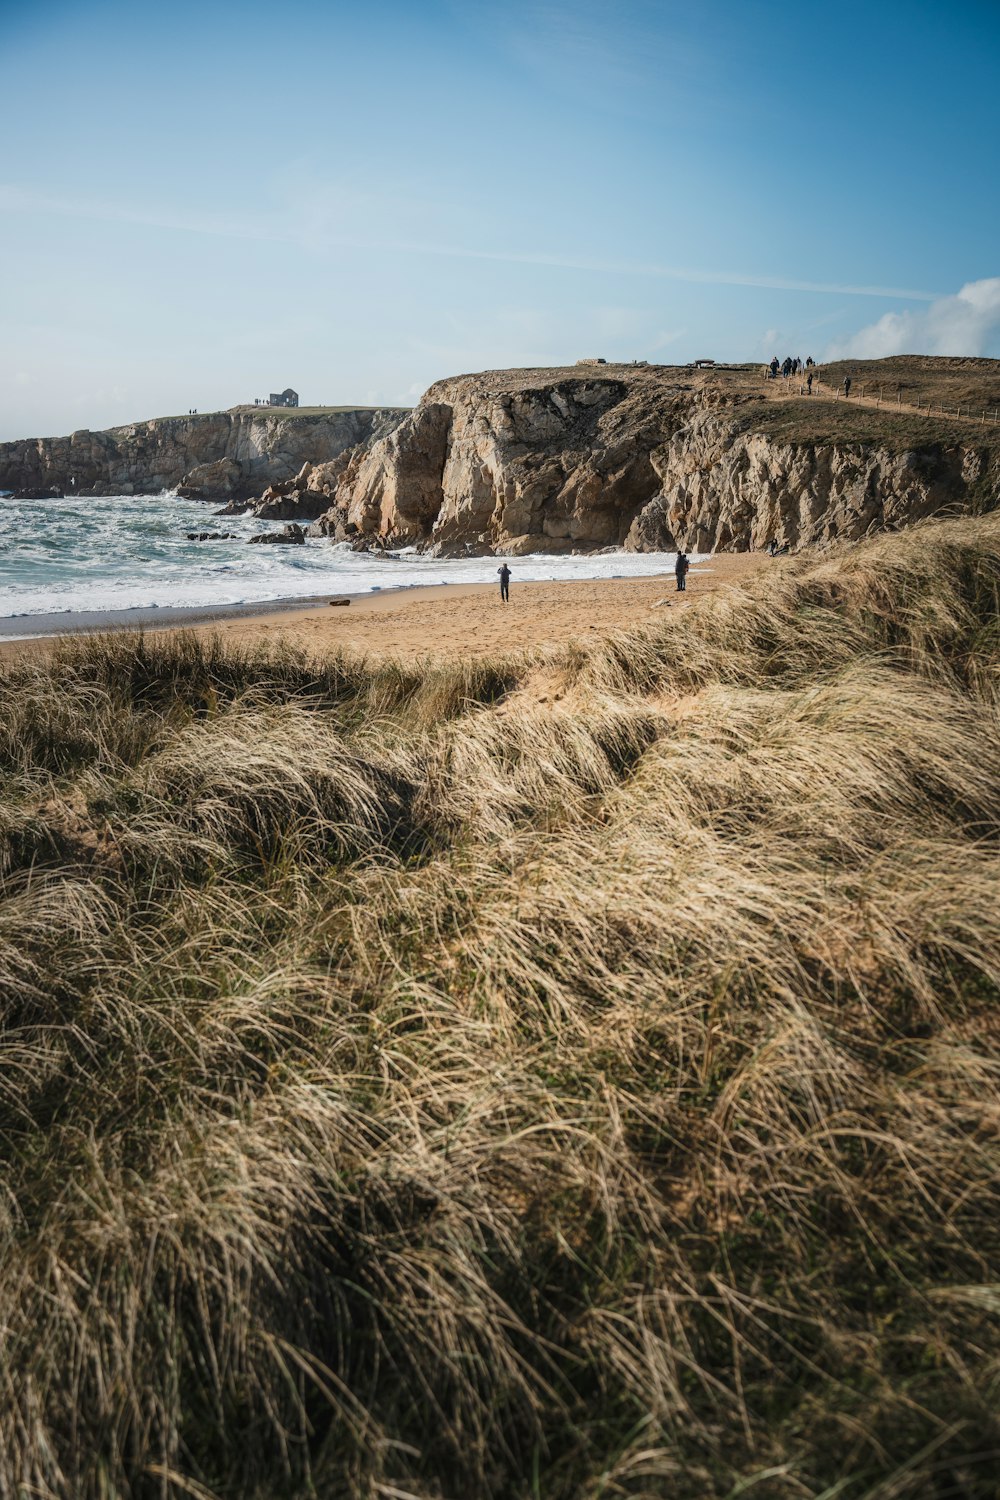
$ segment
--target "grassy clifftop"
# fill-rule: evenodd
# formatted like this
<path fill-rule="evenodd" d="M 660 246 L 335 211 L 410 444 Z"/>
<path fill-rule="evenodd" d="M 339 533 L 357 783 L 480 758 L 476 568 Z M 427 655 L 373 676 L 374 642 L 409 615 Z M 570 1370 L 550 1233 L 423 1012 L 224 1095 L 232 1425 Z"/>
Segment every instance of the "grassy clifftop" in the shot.
<path fill-rule="evenodd" d="M 893 453 L 939 449 L 971 448 L 995 455 L 1000 449 L 1000 426 L 959 419 L 937 411 L 927 414 L 841 401 L 835 402 L 820 391 L 813 398 L 751 399 L 737 407 L 737 423 L 742 430 L 757 432 L 779 442 L 825 446 L 862 445 Z"/>
<path fill-rule="evenodd" d="M 770 383 L 763 379 L 764 364 L 723 365 L 702 371 L 685 366 L 615 364 L 489 371 L 441 381 L 427 394 L 447 393 L 456 387 L 508 395 L 567 383 L 616 382 L 649 410 L 706 399 L 736 410 L 740 427 L 785 441 L 823 446 L 849 443 L 878 446 L 892 452 L 934 447 L 1000 448 L 1000 426 L 993 425 L 993 413 L 1000 408 L 1000 360 L 930 356 L 899 356 L 876 360 L 837 361 L 815 369 L 820 382 L 811 396 L 805 396 L 804 377 Z M 852 376 L 854 401 L 833 400 L 847 375 Z M 884 403 L 879 409 L 856 401 L 863 388 L 868 396 L 882 394 Z M 920 404 L 922 412 L 895 409 L 897 394 L 905 407 Z M 984 410 L 988 417 L 984 426 L 976 420 Z"/>
<path fill-rule="evenodd" d="M 1000 961 L 999 522 L 989 518 L 919 528 L 819 560 L 788 559 L 742 588 L 610 644 L 459 668 L 413 668 L 214 651 L 192 639 L 84 641 L 0 677 L 2 803 L 0 1205 L 0 1493 L 91 1496 L 629 1496 L 992 1497 L 1000 1438 L 993 1390 L 1000 1351 L 1000 1054 L 996 1018 Z"/>
<path fill-rule="evenodd" d="M 900 392 L 904 402 L 931 402 L 953 408 L 971 408 L 978 415 L 982 408 L 992 412 L 1000 406 L 1000 361 L 986 358 L 914 355 L 903 355 L 874 360 L 844 360 L 832 362 L 822 367 L 823 378 L 839 386 L 847 375 L 851 377 L 856 389 L 863 383 L 870 389 L 881 389 L 886 400 Z"/>

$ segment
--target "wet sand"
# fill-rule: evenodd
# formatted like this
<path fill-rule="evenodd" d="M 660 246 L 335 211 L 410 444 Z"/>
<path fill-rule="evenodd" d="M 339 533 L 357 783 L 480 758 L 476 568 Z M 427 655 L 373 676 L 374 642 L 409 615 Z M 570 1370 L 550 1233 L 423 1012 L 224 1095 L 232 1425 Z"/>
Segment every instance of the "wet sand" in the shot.
<path fill-rule="evenodd" d="M 694 566 L 688 576 L 686 593 L 677 593 L 673 573 L 642 578 L 552 581 L 511 584 L 509 605 L 502 605 L 496 584 L 429 586 L 353 597 L 349 605 L 331 607 L 328 601 L 220 610 L 216 616 L 207 611 L 173 611 L 169 621 L 158 611 L 152 620 L 123 620 L 120 615 L 97 616 L 87 622 L 89 630 L 144 627 L 151 634 L 164 627 L 190 629 L 237 645 L 281 638 L 318 655 L 337 648 L 403 657 L 488 655 L 520 648 L 559 644 L 648 623 L 659 610 L 682 611 L 694 606 L 699 598 L 771 562 L 763 553 L 720 555 Z M 57 637 L 0 641 L 0 661 L 48 651 Z"/>

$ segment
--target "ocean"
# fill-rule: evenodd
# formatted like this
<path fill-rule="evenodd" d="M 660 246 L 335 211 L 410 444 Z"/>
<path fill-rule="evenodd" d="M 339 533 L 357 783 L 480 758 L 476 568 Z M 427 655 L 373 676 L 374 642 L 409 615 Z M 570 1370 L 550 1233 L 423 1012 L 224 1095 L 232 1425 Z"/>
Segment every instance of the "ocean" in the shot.
<path fill-rule="evenodd" d="M 165 493 L 154 496 L 73 497 L 60 500 L 29 501 L 0 498 L 0 614 L 7 636 L 22 626 L 24 635 L 43 625 L 42 617 L 102 613 L 127 615 L 127 611 L 247 605 L 306 598 L 328 593 L 355 594 L 420 585 L 494 582 L 499 561 L 493 558 L 435 560 L 407 549 L 392 557 L 353 552 L 324 538 L 309 539 L 304 546 L 246 546 L 245 538 L 265 530 L 280 530 L 282 523 L 265 523 L 253 517 L 215 516 L 215 507 Z M 510 560 L 515 581 L 647 576 L 673 569 L 674 553 L 619 553 L 558 557 L 542 553 Z M 228 531 L 237 533 L 238 540 L 188 542 L 188 531 Z"/>

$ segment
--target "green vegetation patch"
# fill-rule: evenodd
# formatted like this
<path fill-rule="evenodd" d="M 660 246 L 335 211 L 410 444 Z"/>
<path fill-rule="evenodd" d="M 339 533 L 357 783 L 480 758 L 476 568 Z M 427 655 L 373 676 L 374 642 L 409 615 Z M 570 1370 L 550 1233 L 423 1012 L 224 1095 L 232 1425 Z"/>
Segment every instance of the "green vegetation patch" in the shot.
<path fill-rule="evenodd" d="M 788 558 L 673 620 L 545 659 L 530 658 L 404 667 L 274 649 L 241 652 L 182 636 L 86 639 L 0 670 L 0 1493 L 102 1497 L 510 1496 L 839 1497 L 995 1496 L 1000 1346 L 1000 736 L 1000 521 L 940 523 L 815 558 Z"/>

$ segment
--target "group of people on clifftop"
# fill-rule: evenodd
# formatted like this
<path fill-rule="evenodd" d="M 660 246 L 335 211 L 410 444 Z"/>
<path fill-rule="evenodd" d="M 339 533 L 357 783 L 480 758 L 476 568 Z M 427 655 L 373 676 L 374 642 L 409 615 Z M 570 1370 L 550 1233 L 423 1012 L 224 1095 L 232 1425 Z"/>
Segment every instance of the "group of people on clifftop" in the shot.
<path fill-rule="evenodd" d="M 801 360 L 793 360 L 791 355 L 780 362 L 776 353 L 770 364 L 765 366 L 765 380 L 777 380 L 779 374 L 782 380 L 787 380 L 794 375 L 801 375 L 805 373 L 805 395 L 809 396 L 813 395 L 813 373 L 816 363 L 811 354 L 805 362 Z M 844 380 L 844 396 L 850 397 L 850 374 Z M 801 395 L 801 386 L 798 393 Z M 864 395 L 864 386 L 861 393 Z"/>
<path fill-rule="evenodd" d="M 804 361 L 800 358 L 787 357 L 780 363 L 776 354 L 767 367 L 767 379 L 777 379 L 779 374 L 786 380 L 792 376 L 814 368 L 815 362 L 811 355 Z"/>

